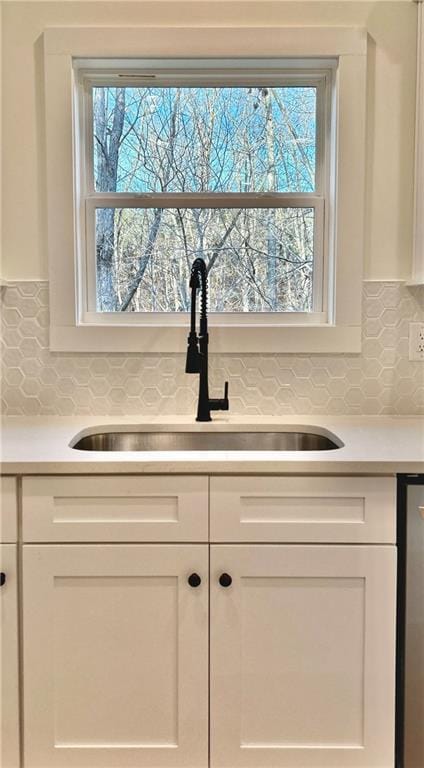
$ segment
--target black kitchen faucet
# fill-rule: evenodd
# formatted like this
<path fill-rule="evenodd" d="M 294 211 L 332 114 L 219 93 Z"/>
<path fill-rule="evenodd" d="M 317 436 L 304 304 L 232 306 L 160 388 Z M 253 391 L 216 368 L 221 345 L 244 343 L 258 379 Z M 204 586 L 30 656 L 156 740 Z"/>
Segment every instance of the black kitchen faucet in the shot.
<path fill-rule="evenodd" d="M 222 399 L 209 398 L 208 371 L 208 332 L 207 309 L 207 271 L 205 261 L 200 257 L 195 259 L 192 265 L 189 285 L 191 289 L 191 320 L 190 333 L 188 337 L 188 343 L 186 363 L 186 373 L 199 373 L 199 391 L 196 421 L 204 422 L 211 421 L 210 410 L 229 410 L 228 389 L 228 382 L 225 382 L 224 395 Z M 201 290 L 201 299 L 199 335 L 196 331 L 196 298 L 198 290 Z"/>

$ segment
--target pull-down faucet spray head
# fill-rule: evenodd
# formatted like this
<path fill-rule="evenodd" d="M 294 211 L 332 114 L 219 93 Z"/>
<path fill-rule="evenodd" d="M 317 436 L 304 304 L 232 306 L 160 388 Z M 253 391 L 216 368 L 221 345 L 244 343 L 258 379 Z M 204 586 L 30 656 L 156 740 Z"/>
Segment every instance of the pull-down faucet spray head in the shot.
<path fill-rule="evenodd" d="M 196 332 L 191 332 L 188 337 L 188 344 L 187 351 L 185 373 L 200 373 L 200 358 L 198 346 L 198 341 Z"/>

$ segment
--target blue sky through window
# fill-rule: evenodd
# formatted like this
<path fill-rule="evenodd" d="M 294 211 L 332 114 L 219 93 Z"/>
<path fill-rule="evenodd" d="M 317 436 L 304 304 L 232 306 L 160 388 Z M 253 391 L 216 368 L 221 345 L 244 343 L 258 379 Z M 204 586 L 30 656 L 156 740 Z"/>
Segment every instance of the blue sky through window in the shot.
<path fill-rule="evenodd" d="M 95 191 L 111 191 L 135 193 L 177 192 L 197 193 L 208 192 L 313 192 L 315 188 L 316 143 L 316 88 L 312 86 L 260 87 L 157 87 L 133 88 L 93 87 L 93 100 L 95 105 L 103 99 L 104 111 L 94 109 Z M 106 189 L 100 161 L 102 146 L 113 140 L 118 96 L 121 100 L 123 123 L 118 152 L 115 189 Z"/>

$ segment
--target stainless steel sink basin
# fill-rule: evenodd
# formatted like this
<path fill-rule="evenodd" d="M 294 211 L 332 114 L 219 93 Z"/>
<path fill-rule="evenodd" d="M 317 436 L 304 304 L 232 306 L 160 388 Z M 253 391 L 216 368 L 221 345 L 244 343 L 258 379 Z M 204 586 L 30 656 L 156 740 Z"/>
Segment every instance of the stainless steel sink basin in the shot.
<path fill-rule="evenodd" d="M 126 431 L 121 432 L 106 432 L 87 435 L 79 439 L 76 443 L 70 446 L 77 450 L 90 451 L 313 451 L 332 450 L 342 447 L 341 441 L 336 438 L 332 439 L 326 435 L 297 431 L 263 432 L 232 431 L 208 432 L 160 432 Z"/>

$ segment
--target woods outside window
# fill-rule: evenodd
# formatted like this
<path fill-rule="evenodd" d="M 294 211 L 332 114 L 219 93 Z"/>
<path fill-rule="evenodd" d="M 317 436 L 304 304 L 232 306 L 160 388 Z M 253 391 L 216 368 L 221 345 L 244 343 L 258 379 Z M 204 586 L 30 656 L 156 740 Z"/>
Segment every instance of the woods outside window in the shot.
<path fill-rule="evenodd" d="M 127 313 L 126 321 L 142 322 L 146 313 L 168 313 L 170 322 L 186 321 L 177 315 L 189 311 L 188 283 L 191 263 L 198 256 L 205 258 L 209 277 L 209 311 L 223 314 L 219 322 L 245 322 L 275 320 L 274 313 L 297 314 L 296 320 L 322 322 L 326 316 L 325 273 L 329 255 L 328 229 L 325 225 L 326 198 L 330 196 L 331 122 L 333 71 L 330 65 L 259 61 L 246 63 L 193 61 L 128 63 L 112 72 L 87 70 L 85 61 L 79 73 L 80 104 L 86 146 L 80 156 L 81 185 L 87 236 L 82 245 L 86 255 L 86 318 L 101 312 L 103 322 L 116 322 L 116 313 Z"/>
<path fill-rule="evenodd" d="M 146 28 L 48 29 L 45 34 L 48 233 L 51 319 L 50 348 L 69 351 L 183 351 L 187 323 L 189 270 L 194 258 L 202 256 L 208 266 L 210 290 L 209 305 L 214 352 L 352 352 L 360 350 L 360 308 L 363 250 L 366 36 L 362 30 L 343 28 L 174 29 Z"/>

